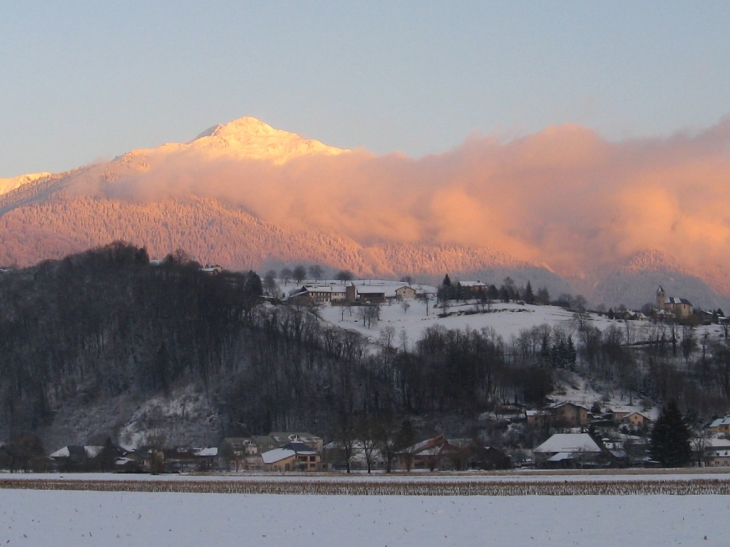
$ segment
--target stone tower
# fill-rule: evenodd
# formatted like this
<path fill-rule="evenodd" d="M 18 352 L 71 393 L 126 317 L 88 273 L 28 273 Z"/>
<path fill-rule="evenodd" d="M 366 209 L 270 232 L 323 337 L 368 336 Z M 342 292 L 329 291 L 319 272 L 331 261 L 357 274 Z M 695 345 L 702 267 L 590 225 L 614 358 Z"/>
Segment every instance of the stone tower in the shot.
<path fill-rule="evenodd" d="M 656 292 L 656 305 L 657 309 L 661 310 L 665 310 L 666 299 L 666 295 L 664 290 L 662 286 L 659 286 Z"/>

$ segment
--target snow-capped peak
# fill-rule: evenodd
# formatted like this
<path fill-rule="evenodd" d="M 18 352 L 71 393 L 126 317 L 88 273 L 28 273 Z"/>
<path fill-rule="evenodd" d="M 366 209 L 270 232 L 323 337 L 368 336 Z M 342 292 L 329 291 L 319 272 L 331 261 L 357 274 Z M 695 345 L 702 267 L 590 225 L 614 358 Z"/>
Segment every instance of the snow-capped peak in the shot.
<path fill-rule="evenodd" d="M 27 174 L 11 178 L 0 178 L 0 195 L 1 195 L 16 189 L 23 185 L 45 178 L 51 175 L 51 173 L 45 172 L 28 174 Z"/>
<path fill-rule="evenodd" d="M 205 131 L 189 144 L 191 148 L 200 151 L 204 150 L 212 155 L 222 155 L 243 158 L 268 160 L 278 164 L 284 163 L 296 157 L 312 154 L 334 155 L 344 153 L 348 150 L 328 146 L 318 141 L 306 139 L 293 133 L 276 129 L 253 117 L 243 117 L 224 124 L 214 126 Z"/>
<path fill-rule="evenodd" d="M 275 134 L 277 130 L 265 123 L 253 117 L 243 117 L 224 124 L 218 124 L 208 129 L 199 135 L 195 140 L 205 137 L 217 136 L 222 137 L 231 137 L 240 138 L 244 136 L 263 135 Z M 287 132 L 279 131 L 282 134 Z"/>

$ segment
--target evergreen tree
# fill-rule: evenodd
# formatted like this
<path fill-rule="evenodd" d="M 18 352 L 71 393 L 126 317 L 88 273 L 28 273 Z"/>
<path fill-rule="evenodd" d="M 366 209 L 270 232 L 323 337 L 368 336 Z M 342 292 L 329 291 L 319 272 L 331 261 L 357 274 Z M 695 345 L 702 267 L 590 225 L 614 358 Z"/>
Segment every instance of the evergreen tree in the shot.
<path fill-rule="evenodd" d="M 249 270 L 249 271 L 246 275 L 244 289 L 245 292 L 251 295 L 260 296 L 263 294 L 263 285 L 260 277 L 253 270 Z"/>
<path fill-rule="evenodd" d="M 438 297 L 441 302 L 445 303 L 449 300 L 454 298 L 454 287 L 452 287 L 452 283 L 448 274 L 446 274 L 439 289 L 438 293 Z"/>
<path fill-rule="evenodd" d="M 487 297 L 491 300 L 497 300 L 499 297 L 499 292 L 497 288 L 494 284 L 490 284 L 487 289 Z"/>
<path fill-rule="evenodd" d="M 535 300 L 539 303 L 545 305 L 550 305 L 550 295 L 548 289 L 544 287 L 539 289 L 536 296 Z"/>
<path fill-rule="evenodd" d="M 524 292 L 524 301 L 528 304 L 534 304 L 535 302 L 535 297 L 530 281 L 528 281 Z"/>
<path fill-rule="evenodd" d="M 650 451 L 652 458 L 660 462 L 664 467 L 679 467 L 687 465 L 691 462 L 690 432 L 675 402 L 671 401 L 667 404 L 660 415 L 651 433 L 650 446 Z"/>
<path fill-rule="evenodd" d="M 500 298 L 504 303 L 510 302 L 510 292 L 507 286 L 503 285 L 502 286 L 500 290 Z"/>

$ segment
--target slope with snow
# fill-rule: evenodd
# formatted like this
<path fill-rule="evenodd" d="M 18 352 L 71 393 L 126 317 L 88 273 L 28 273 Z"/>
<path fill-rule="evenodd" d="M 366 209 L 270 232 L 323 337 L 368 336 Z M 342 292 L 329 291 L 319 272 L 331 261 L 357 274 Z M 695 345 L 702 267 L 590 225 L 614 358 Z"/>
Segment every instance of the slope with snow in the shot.
<path fill-rule="evenodd" d="M 0 195 L 5 194 L 22 186 L 39 180 L 48 177 L 52 173 L 44 172 L 27 174 L 11 178 L 0 178 Z"/>
<path fill-rule="evenodd" d="M 214 156 L 224 156 L 271 161 L 276 164 L 282 164 L 294 158 L 313 154 L 336 155 L 349 152 L 348 150 L 332 147 L 315 140 L 305 139 L 293 133 L 276 129 L 261 121 L 251 117 L 244 117 L 228 123 L 214 126 L 202 133 L 185 147 L 192 150 L 208 152 Z"/>
<path fill-rule="evenodd" d="M 263 269 L 301 262 L 320 263 L 334 269 L 349 269 L 362 276 L 420 275 L 429 283 L 448 272 L 469 277 L 490 277 L 497 285 L 508 275 L 521 285 L 530 280 L 535 288 L 547 286 L 553 294 L 582 292 L 594 304 L 641 306 L 648 289 L 660 285 L 704 308 L 730 307 L 730 274 L 726 268 L 709 266 L 701 271 L 692 270 L 663 252 L 646 250 L 629 257 L 628 264 L 606 265 L 582 279 L 564 279 L 550 269 L 536 248 L 527 252 L 516 239 L 513 245 L 496 248 L 500 235 L 477 228 L 485 218 L 500 217 L 499 205 L 490 215 L 478 210 L 478 196 L 488 185 L 459 191 L 459 182 L 465 173 L 451 164 L 450 154 L 416 161 L 399 155 L 377 157 L 362 150 L 344 150 L 276 128 L 254 118 L 246 117 L 212 127 L 188 143 L 169 143 L 155 148 L 131 150 L 109 162 L 97 163 L 55 175 L 41 173 L 0 180 L 0 232 L 10 235 L 0 240 L 0 264 L 28 265 L 120 239 L 147 246 L 158 257 L 181 247 L 201 262 L 215 262 L 234 269 Z M 267 233 L 248 239 L 249 231 L 234 228 L 226 215 L 231 211 L 254 218 Z M 202 206 L 202 202 L 172 210 L 168 203 L 199 200 L 216 201 L 216 207 Z M 287 234 L 306 231 L 305 243 Z M 533 257 L 535 262 L 510 255 L 513 248 L 516 255 Z"/>

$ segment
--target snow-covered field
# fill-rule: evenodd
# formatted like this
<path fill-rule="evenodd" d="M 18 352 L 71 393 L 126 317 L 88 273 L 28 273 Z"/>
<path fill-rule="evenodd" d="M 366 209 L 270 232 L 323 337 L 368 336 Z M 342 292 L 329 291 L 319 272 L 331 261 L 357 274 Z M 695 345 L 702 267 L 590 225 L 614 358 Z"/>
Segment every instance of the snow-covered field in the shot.
<path fill-rule="evenodd" d="M 319 313 L 322 318 L 338 326 L 357 331 L 375 341 L 384 327 L 393 326 L 398 336 L 401 331 L 405 331 L 411 344 L 423 337 L 423 331 L 430 326 L 441 325 L 450 329 L 467 329 L 494 328 L 497 333 L 507 340 L 513 335 L 517 336 L 522 330 L 545 324 L 569 323 L 573 317 L 572 313 L 562 308 L 551 306 L 522 305 L 514 303 L 494 303 L 491 307 L 491 312 L 467 315 L 462 312 L 475 310 L 474 304 L 455 304 L 450 306 L 448 310 L 452 315 L 444 318 L 437 317 L 442 310 L 433 308 L 433 300 L 429 305 L 428 315 L 426 315 L 426 305 L 419 300 L 409 300 L 407 311 L 397 302 L 381 305 L 380 320 L 368 330 L 358 316 L 358 307 L 322 306 Z M 604 323 L 609 324 L 607 319 L 597 320 L 599 328 L 605 328 Z"/>
<path fill-rule="evenodd" d="M 518 496 L 514 497 L 326 496 L 301 496 L 10 490 L 0 490 L 0 545 L 23 545 L 39 547 L 118 545 L 131 546 L 273 545 L 321 546 L 424 546 L 428 545 L 487 546 L 621 546 L 674 545 L 727 546 L 725 526 L 730 516 L 730 499 L 726 496 Z"/>
<path fill-rule="evenodd" d="M 522 331 L 546 324 L 552 326 L 563 325 L 569 333 L 574 333 L 577 327 L 573 312 L 560 307 L 494 302 L 489 313 L 466 313 L 475 311 L 475 303 L 454 303 L 448 307 L 449 317 L 439 317 L 440 309 L 433 309 L 433 300 L 429 305 L 428 316 L 424 302 L 416 300 L 408 300 L 409 307 L 405 311 L 400 303 L 396 302 L 381 305 L 379 322 L 367 328 L 358 314 L 358 307 L 349 307 L 322 305 L 318 313 L 325 320 L 335 325 L 359 332 L 374 342 L 378 340 L 381 330 L 387 326 L 392 326 L 396 332 L 395 344 L 399 346 L 399 334 L 405 331 L 410 345 L 422 338 L 424 330 L 430 326 L 441 325 L 449 329 L 474 329 L 491 328 L 507 342 L 519 335 Z M 614 320 L 595 314 L 587 314 L 587 321 L 601 331 L 612 325 L 629 334 L 632 342 L 645 340 L 650 332 L 658 327 L 650 321 L 631 321 L 627 322 Z M 722 326 L 714 325 L 697 327 L 697 339 L 707 332 L 710 339 L 720 339 L 723 334 Z"/>
<path fill-rule="evenodd" d="M 258 472 L 196 474 L 162 474 L 158 475 L 140 474 L 84 473 L 14 473 L 0 472 L 0 483 L 7 481 L 68 481 L 91 482 L 97 481 L 116 482 L 132 481 L 139 482 L 184 482 L 189 481 L 240 482 L 349 482 L 436 483 L 473 482 L 477 483 L 510 482 L 572 482 L 613 481 L 681 481 L 714 480 L 730 482 L 730 467 L 717 468 L 647 469 L 632 468 L 624 469 L 571 470 L 518 470 L 483 472 L 431 472 L 423 470 L 387 474 L 378 470 L 369 475 L 365 472 L 344 473 L 287 473 L 283 474 Z"/>

